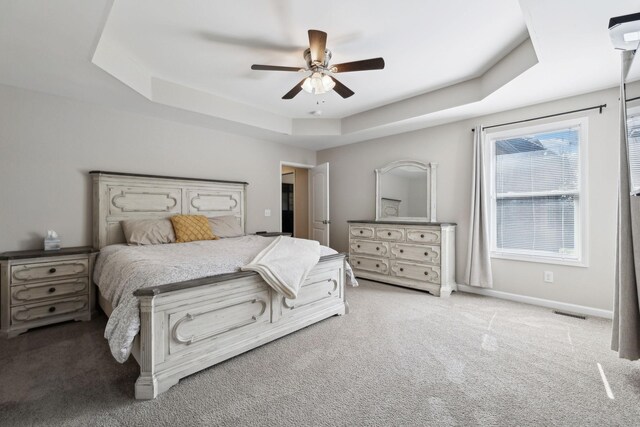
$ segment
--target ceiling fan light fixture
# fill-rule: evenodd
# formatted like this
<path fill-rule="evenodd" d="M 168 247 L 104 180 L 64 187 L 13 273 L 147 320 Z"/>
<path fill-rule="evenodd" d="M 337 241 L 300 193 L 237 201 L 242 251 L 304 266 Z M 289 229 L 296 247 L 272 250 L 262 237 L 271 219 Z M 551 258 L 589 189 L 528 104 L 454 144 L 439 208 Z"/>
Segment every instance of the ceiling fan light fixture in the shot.
<path fill-rule="evenodd" d="M 325 74 L 322 78 L 322 83 L 325 90 L 325 91 L 329 91 L 333 89 L 335 86 L 335 82 L 330 76 Z"/>
<path fill-rule="evenodd" d="M 323 94 L 332 89 L 335 85 L 335 83 L 331 77 L 323 73 L 319 72 L 313 72 L 311 76 L 304 80 L 302 85 L 302 89 L 306 92 L 312 94 Z"/>
<path fill-rule="evenodd" d="M 306 68 L 300 68 L 288 66 L 281 66 L 253 64 L 251 70 L 274 71 L 290 71 L 311 72 L 311 74 L 304 78 L 282 97 L 283 100 L 291 100 L 303 90 L 308 93 L 319 95 L 333 90 L 344 99 L 351 97 L 355 93 L 338 80 L 333 77 L 333 73 L 340 73 L 384 69 L 385 63 L 383 57 L 348 62 L 334 65 L 330 65 L 332 54 L 330 50 L 326 48 L 327 34 L 323 31 L 308 29 L 309 47 L 302 53 L 306 63 Z"/>
<path fill-rule="evenodd" d="M 309 77 L 307 77 L 304 81 L 302 85 L 302 89 L 306 92 L 309 93 L 313 93 L 313 88 L 311 84 L 311 78 Z"/>

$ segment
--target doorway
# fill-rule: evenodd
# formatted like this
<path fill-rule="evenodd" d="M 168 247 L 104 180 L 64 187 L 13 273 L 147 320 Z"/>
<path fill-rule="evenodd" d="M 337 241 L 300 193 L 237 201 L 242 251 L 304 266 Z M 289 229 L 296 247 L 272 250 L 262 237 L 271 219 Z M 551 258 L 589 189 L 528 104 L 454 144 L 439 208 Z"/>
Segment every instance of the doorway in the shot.
<path fill-rule="evenodd" d="M 308 187 L 308 169 L 304 168 L 282 165 L 281 168 L 281 184 L 282 188 L 281 199 L 282 204 L 281 213 L 281 232 L 290 233 L 294 237 L 306 239 L 309 237 L 308 229 L 309 217 L 308 210 L 309 206 Z"/>
<path fill-rule="evenodd" d="M 280 166 L 281 184 L 281 199 L 280 226 L 282 232 L 290 233 L 293 237 L 316 240 L 325 246 L 329 246 L 329 164 L 325 163 L 317 166 L 304 165 L 300 164 L 281 162 Z"/>

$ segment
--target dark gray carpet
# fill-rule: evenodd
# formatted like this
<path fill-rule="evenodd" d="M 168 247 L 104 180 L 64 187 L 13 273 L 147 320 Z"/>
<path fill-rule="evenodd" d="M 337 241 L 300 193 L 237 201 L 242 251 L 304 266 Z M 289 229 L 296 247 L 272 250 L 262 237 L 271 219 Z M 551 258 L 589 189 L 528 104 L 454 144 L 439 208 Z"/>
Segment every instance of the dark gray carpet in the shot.
<path fill-rule="evenodd" d="M 558 316 L 547 309 L 466 294 L 454 294 L 450 299 L 439 299 L 420 292 L 361 280 L 362 287 L 348 290 L 351 314 L 330 319 L 184 379 L 179 384 L 153 401 L 134 401 L 133 389 L 138 367 L 133 359 L 121 366 L 112 359 L 102 335 L 106 319 L 100 316 L 90 323 L 68 323 L 35 330 L 9 341 L 0 341 L 0 425 L 67 425 L 71 426 L 170 425 L 486 425 L 640 425 L 640 363 L 619 360 L 609 348 L 610 321 L 594 318 L 582 320 Z M 608 398 L 596 363 L 601 363 L 615 399 Z"/>

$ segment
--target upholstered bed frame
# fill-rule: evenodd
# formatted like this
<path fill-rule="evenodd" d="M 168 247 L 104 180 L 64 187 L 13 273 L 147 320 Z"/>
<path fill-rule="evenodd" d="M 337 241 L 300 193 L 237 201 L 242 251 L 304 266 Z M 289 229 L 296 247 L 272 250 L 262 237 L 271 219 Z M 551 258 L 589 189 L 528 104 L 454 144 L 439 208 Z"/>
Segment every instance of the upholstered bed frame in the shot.
<path fill-rule="evenodd" d="M 309 275 L 296 299 L 290 300 L 272 290 L 257 273 L 249 272 L 237 272 L 138 290 L 135 294 L 140 302 L 141 327 L 132 352 L 140 366 L 140 375 L 135 385 L 135 396 L 139 399 L 152 399 L 172 386 L 184 377 L 331 316 L 345 314 L 347 307 L 344 294 L 345 278 L 345 255 L 337 254 L 323 257 Z M 246 183 L 92 171 L 93 187 L 93 243 L 96 250 L 110 244 L 125 242 L 119 222 L 125 219 L 162 218 L 178 214 L 201 214 L 206 216 L 235 215 L 244 230 L 246 214 Z M 111 315 L 112 307 L 100 294 L 97 301 L 107 315 Z"/>

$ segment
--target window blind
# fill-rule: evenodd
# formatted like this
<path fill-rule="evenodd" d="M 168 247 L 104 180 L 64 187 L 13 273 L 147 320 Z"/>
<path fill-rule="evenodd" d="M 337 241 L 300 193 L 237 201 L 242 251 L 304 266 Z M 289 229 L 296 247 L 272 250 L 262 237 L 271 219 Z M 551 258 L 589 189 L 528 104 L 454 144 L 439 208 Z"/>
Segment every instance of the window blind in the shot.
<path fill-rule="evenodd" d="M 495 251 L 502 252 L 574 259 L 578 258 L 577 229 L 579 224 L 580 160 L 579 145 L 580 131 L 579 127 L 575 127 L 554 131 L 495 140 Z"/>

